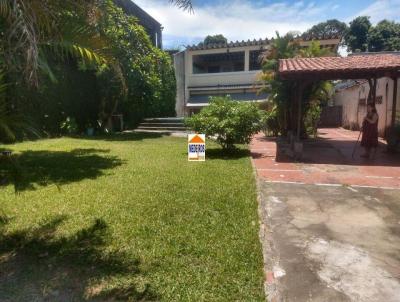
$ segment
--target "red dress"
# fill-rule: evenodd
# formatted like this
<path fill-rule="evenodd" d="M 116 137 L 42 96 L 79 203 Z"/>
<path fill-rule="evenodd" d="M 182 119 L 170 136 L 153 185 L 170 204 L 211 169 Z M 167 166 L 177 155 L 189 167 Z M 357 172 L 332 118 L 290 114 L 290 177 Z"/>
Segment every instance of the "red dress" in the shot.
<path fill-rule="evenodd" d="M 363 123 L 363 133 L 361 142 L 361 146 L 365 147 L 366 148 L 374 148 L 378 147 L 378 120 L 374 123 L 370 123 L 369 121 L 365 120 Z M 368 118 L 372 118 L 371 114 L 370 116 L 369 114 Z"/>

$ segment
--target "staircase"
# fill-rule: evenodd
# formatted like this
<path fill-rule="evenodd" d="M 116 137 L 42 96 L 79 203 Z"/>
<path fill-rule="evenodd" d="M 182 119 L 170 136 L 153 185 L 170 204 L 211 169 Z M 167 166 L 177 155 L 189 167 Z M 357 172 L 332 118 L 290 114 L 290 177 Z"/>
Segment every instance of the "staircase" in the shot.
<path fill-rule="evenodd" d="M 136 131 L 145 132 L 186 132 L 186 129 L 184 125 L 184 119 L 182 118 L 146 118 L 148 119 L 144 119 L 142 123 L 136 128 Z"/>

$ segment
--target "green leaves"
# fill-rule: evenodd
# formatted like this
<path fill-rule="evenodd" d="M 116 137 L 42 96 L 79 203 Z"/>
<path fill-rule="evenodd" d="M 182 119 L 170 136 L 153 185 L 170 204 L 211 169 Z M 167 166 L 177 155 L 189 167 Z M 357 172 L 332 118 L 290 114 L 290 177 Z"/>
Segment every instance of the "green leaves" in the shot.
<path fill-rule="evenodd" d="M 224 97 L 211 97 L 209 106 L 205 107 L 201 112 L 186 120 L 186 124 L 196 132 L 205 134 L 209 137 L 216 137 L 217 142 L 221 145 L 223 149 L 233 149 L 235 144 L 249 143 L 254 134 L 261 130 L 261 120 L 262 114 L 255 103 L 234 101 L 228 96 Z"/>

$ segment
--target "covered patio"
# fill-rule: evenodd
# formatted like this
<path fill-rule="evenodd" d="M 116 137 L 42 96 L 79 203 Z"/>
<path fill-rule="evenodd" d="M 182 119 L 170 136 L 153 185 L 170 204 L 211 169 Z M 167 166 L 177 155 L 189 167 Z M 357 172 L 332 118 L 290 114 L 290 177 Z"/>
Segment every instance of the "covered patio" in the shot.
<path fill-rule="evenodd" d="M 365 55 L 357 55 L 346 57 L 299 58 L 283 59 L 279 60 L 279 75 L 281 79 L 295 81 L 295 90 L 292 101 L 294 113 L 292 123 L 294 132 L 295 132 L 298 143 L 301 138 L 301 131 L 303 114 L 302 101 L 302 97 L 304 89 L 313 82 L 317 81 L 326 80 L 355 79 L 367 79 L 370 88 L 367 102 L 376 104 L 376 97 L 377 79 L 384 77 L 389 77 L 394 81 L 393 90 L 393 101 L 391 121 L 391 126 L 395 126 L 397 103 L 397 82 L 400 75 L 400 55 L 394 54 L 369 54 Z"/>

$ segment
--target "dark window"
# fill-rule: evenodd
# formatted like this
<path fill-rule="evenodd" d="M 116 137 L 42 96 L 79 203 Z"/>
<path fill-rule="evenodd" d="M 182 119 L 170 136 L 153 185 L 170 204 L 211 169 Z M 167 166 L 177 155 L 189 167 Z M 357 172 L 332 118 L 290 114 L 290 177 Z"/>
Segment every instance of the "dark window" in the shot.
<path fill-rule="evenodd" d="M 250 51 L 250 62 L 249 70 L 261 70 L 262 68 L 262 59 L 261 54 L 262 56 L 262 51 L 260 50 L 256 50 L 254 51 Z"/>
<path fill-rule="evenodd" d="M 209 73 L 232 72 L 237 72 L 244 71 L 245 52 L 227 52 L 225 53 L 214 54 L 200 55 L 193 55 L 193 73 L 196 74 Z"/>

